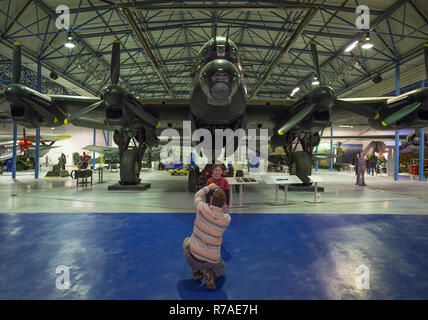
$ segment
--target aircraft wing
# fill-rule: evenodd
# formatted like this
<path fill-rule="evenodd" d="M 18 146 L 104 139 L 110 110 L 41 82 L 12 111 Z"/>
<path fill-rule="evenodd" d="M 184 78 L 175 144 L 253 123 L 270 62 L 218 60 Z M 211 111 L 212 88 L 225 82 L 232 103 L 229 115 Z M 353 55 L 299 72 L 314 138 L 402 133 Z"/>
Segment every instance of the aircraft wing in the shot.
<path fill-rule="evenodd" d="M 333 110 L 332 122 L 336 124 L 341 122 L 345 123 L 350 121 L 343 112 L 348 112 L 367 118 L 370 126 L 376 129 L 392 129 L 413 128 L 424 127 L 428 122 L 428 88 L 421 88 L 403 94 L 399 96 L 389 97 L 353 98 L 337 98 Z"/>
<path fill-rule="evenodd" d="M 119 151 L 118 147 L 114 146 L 103 146 L 89 145 L 85 147 L 82 149 L 89 151 L 98 153 L 106 156 L 111 158 L 115 158 L 119 159 Z M 152 159 L 152 161 L 159 161 L 160 159 L 160 155 L 161 147 L 152 147 L 149 152 L 145 152 L 143 158 L 144 161 L 148 161 L 150 152 Z"/>
<path fill-rule="evenodd" d="M 42 142 L 46 142 L 59 141 L 71 138 L 71 136 L 70 135 L 50 134 L 40 134 L 40 141 Z M 13 141 L 13 135 L 0 135 L 0 141 Z M 26 135 L 26 137 L 25 137 L 28 141 L 35 142 L 36 140 L 36 135 Z M 21 133 L 17 135 L 17 140 L 25 139 L 24 138 L 24 137 Z"/>
<path fill-rule="evenodd" d="M 95 152 L 104 155 L 117 155 L 118 157 L 119 151 L 118 147 L 110 146 L 101 146 L 93 145 L 89 145 L 83 148 L 83 150 L 88 150 L 86 151 Z"/>
<path fill-rule="evenodd" d="M 321 139 L 345 140 L 362 140 L 381 141 L 391 141 L 395 140 L 395 135 L 361 135 L 357 136 L 355 135 L 353 136 L 321 136 Z M 407 136 L 408 135 L 400 135 L 400 140 L 406 140 Z"/>

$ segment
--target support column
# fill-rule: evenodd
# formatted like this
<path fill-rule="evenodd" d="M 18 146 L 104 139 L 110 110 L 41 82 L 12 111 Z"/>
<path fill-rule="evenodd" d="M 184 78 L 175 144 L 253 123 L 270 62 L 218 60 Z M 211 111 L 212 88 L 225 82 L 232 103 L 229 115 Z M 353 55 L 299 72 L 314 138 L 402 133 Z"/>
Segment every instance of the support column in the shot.
<path fill-rule="evenodd" d="M 110 146 L 110 131 L 108 131 L 102 130 L 105 141 L 106 146 Z"/>
<path fill-rule="evenodd" d="M 394 168 L 394 181 L 398 181 L 399 179 L 399 146 L 400 142 L 399 137 L 399 130 L 396 130 L 395 133 L 395 148 L 394 161 L 395 159 Z"/>
<path fill-rule="evenodd" d="M 14 120 L 13 125 L 13 148 L 12 167 L 12 179 L 16 179 L 16 159 L 17 153 L 16 155 L 17 143 L 17 124 Z"/>
<path fill-rule="evenodd" d="M 420 128 L 420 139 L 419 158 L 419 181 L 424 181 L 424 146 L 425 148 L 424 141 L 424 128 Z"/>
<path fill-rule="evenodd" d="M 96 130 L 94 127 L 93 140 L 93 144 L 95 147 L 96 143 Z M 95 152 L 93 152 L 93 170 L 95 170 Z"/>
<path fill-rule="evenodd" d="M 39 179 L 39 164 L 40 144 L 40 127 L 39 127 L 37 128 L 36 129 L 36 140 L 35 161 L 35 179 Z M 37 64 L 37 91 L 41 93 L 41 84 L 42 80 L 41 64 L 40 59 Z"/>
<path fill-rule="evenodd" d="M 395 153 L 394 157 L 395 161 L 394 166 L 394 181 L 398 181 L 399 179 L 399 146 L 400 142 L 399 137 L 399 130 L 395 130 Z M 396 60 L 396 96 L 400 96 L 400 69 L 399 62 L 400 61 Z"/>
<path fill-rule="evenodd" d="M 330 142 L 331 155 L 335 154 L 334 153 L 333 146 L 333 139 L 331 139 Z M 333 158 L 331 158 L 330 161 L 330 172 L 334 171 L 333 170 Z M 331 137 L 333 137 L 333 126 L 331 126 Z"/>

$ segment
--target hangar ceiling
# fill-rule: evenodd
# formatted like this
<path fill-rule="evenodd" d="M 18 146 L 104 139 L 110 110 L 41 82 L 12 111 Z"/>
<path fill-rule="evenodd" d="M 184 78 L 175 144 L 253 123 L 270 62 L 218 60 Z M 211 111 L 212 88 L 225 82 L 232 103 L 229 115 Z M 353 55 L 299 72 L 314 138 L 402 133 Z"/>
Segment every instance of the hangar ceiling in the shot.
<path fill-rule="evenodd" d="M 39 60 L 44 72 L 42 92 L 98 95 L 104 85 L 110 82 L 111 45 L 114 40 L 120 40 L 122 49 L 120 83 L 143 98 L 177 97 L 184 98 L 189 96 L 191 75 L 195 57 L 202 44 L 215 35 L 228 35 L 240 49 L 250 98 L 286 99 L 295 87 L 300 86 L 299 96 L 311 89 L 314 72 L 310 42 L 316 41 L 323 82 L 332 86 L 337 94 L 345 96 L 371 80 L 378 72 L 389 77 L 397 62 L 403 64 L 417 61 L 423 57 L 423 48 L 428 36 L 428 6 L 426 0 L 394 0 L 372 1 L 335 0 L 293 1 L 143 1 L 112 0 L 108 1 L 84 0 L 2 0 L 0 4 L 0 82 L 3 86 L 10 83 L 10 61 L 11 47 L 16 40 L 22 44 L 24 58 L 24 80 L 34 88 L 36 65 Z M 366 32 L 356 28 L 356 5 L 368 5 L 370 12 L 370 36 L 375 48 L 365 50 L 359 46 L 347 53 L 343 50 L 354 40 L 364 41 Z M 55 12 L 59 5 L 65 5 L 70 9 L 69 30 L 58 29 L 55 22 L 58 16 Z M 77 45 L 73 50 L 63 47 L 69 33 Z M 49 78 L 52 70 L 60 77 L 55 81 Z M 381 95 L 387 92 L 372 92 L 373 95 Z"/>

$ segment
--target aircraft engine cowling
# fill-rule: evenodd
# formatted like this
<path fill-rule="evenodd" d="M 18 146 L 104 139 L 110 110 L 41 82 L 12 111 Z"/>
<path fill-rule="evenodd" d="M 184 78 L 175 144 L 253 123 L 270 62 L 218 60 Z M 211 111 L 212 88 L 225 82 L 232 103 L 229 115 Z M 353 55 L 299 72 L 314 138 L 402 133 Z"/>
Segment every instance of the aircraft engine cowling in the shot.
<path fill-rule="evenodd" d="M 407 141 L 409 144 L 410 142 L 412 146 L 419 147 L 421 142 L 421 138 L 417 135 L 414 132 L 413 134 L 409 134 L 407 137 Z M 428 144 L 428 138 L 425 134 L 424 139 L 424 145 L 427 146 Z"/>
<path fill-rule="evenodd" d="M 141 128 L 146 127 L 153 130 L 157 125 L 159 121 L 156 117 L 146 111 L 141 103 L 131 94 L 124 89 L 116 85 L 111 85 L 106 87 L 101 96 L 104 101 L 105 109 L 105 115 L 107 124 L 118 130 L 125 128 L 138 132 Z"/>
<path fill-rule="evenodd" d="M 298 101 L 290 108 L 289 119 L 279 129 L 280 132 L 285 133 L 285 131 L 310 132 L 314 133 L 319 131 L 330 125 L 332 106 L 334 105 L 336 97 L 333 91 L 330 87 L 324 86 L 325 87 L 320 87 L 313 90 Z"/>
<path fill-rule="evenodd" d="M 65 116 L 61 110 L 54 104 L 49 96 L 40 93 L 34 90 L 19 84 L 11 84 L 6 89 L 5 94 L 6 98 L 10 103 L 10 110 L 12 118 L 19 124 L 25 127 L 32 128 L 37 128 L 43 126 L 55 127 L 63 124 Z"/>

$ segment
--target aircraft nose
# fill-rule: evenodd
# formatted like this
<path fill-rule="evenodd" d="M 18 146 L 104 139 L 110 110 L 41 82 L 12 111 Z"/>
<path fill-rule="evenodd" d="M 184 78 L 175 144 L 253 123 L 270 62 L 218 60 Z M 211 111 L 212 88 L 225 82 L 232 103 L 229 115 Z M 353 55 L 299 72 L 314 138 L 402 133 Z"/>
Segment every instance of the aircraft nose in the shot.
<path fill-rule="evenodd" d="M 230 95 L 231 91 L 231 90 L 228 84 L 224 82 L 216 82 L 218 83 L 213 83 L 210 90 L 213 97 L 217 99 L 223 99 L 227 98 Z"/>
<path fill-rule="evenodd" d="M 203 69 L 200 76 L 200 82 L 202 89 L 207 96 L 219 100 L 223 100 L 228 98 L 233 95 L 236 91 L 239 84 L 239 72 L 237 68 L 234 64 L 227 60 L 221 59 L 215 59 L 207 64 Z"/>

